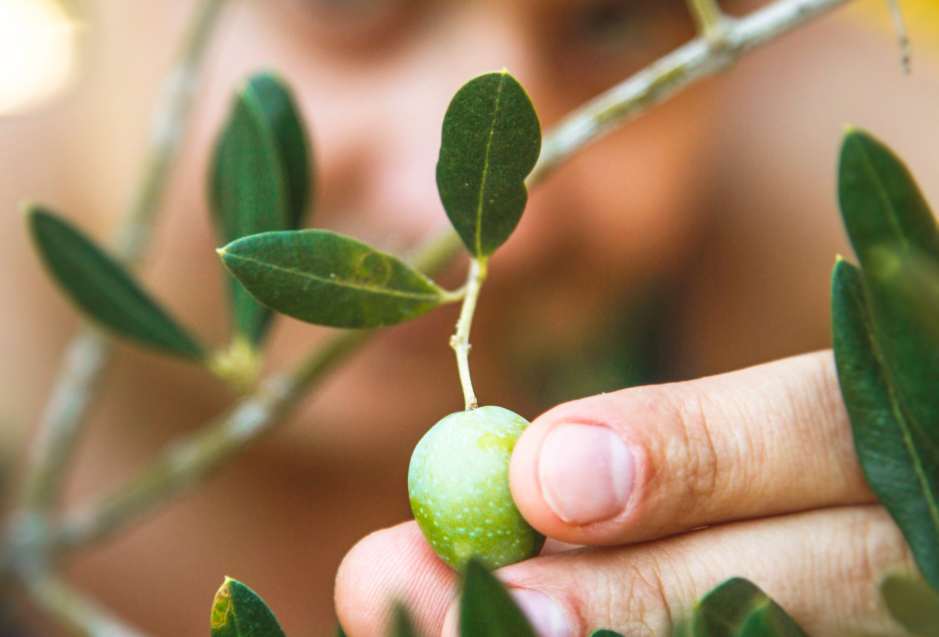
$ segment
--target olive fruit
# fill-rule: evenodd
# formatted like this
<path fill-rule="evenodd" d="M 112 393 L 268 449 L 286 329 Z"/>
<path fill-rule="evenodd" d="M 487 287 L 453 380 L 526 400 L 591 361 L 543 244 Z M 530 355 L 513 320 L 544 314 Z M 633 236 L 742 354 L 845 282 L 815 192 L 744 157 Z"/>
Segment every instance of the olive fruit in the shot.
<path fill-rule="evenodd" d="M 442 560 L 461 571 L 470 557 L 477 556 L 490 570 L 533 557 L 541 551 L 545 538 L 525 521 L 512 499 L 509 484 L 509 463 L 516 441 L 529 423 L 517 414 L 499 407 L 489 406 L 447 415 L 425 434 L 415 449 L 410 462 L 408 481 L 411 508 L 422 533 Z"/>

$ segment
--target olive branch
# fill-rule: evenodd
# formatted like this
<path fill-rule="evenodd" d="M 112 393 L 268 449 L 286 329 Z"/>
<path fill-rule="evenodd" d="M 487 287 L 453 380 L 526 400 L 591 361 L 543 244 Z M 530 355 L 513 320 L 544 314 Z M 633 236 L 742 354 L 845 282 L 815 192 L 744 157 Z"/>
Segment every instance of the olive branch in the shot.
<path fill-rule="evenodd" d="M 208 478 L 214 470 L 279 425 L 293 406 L 318 382 L 371 337 L 373 330 L 339 330 L 292 370 L 273 374 L 221 415 L 163 448 L 140 473 L 106 494 L 60 511 L 56 509 L 80 432 L 111 358 L 111 339 L 92 325 L 83 326 L 66 349 L 60 372 L 31 443 L 18 497 L 0 544 L 0 576 L 23 589 L 39 608 L 76 633 L 93 637 L 132 637 L 140 634 L 65 582 L 58 572 L 60 560 L 124 530 Z M 524 183 L 529 189 L 536 186 L 576 152 L 696 82 L 729 69 L 740 57 L 852 1 L 848 0 L 778 0 L 740 19 L 726 15 L 714 0 L 686 0 L 698 29 L 697 37 L 572 112 L 545 135 L 539 158 Z M 151 231 L 185 135 L 211 38 L 230 0 L 200 0 L 177 61 L 165 82 L 154 112 L 150 139 L 135 193 L 116 238 L 114 250 L 120 264 L 131 269 L 139 267 L 148 253 Z M 463 243 L 454 231 L 426 240 L 403 261 L 427 275 L 440 270 L 460 253 Z M 467 396 L 467 407 L 475 403 L 466 365 L 472 306 L 453 339 Z M 473 304 L 485 271 L 485 258 L 474 260 L 465 294 Z M 909 51 L 897 4 L 892 0 L 892 13 L 907 61 Z M 449 292 L 451 301 L 464 296 Z"/>

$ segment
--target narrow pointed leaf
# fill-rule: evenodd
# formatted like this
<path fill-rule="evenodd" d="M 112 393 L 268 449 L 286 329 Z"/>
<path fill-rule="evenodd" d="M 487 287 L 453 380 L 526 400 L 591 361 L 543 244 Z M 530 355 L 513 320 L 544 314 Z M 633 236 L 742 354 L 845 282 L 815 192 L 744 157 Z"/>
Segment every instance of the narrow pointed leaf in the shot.
<path fill-rule="evenodd" d="M 539 120 L 529 97 L 517 80 L 506 71 L 485 74 L 475 78 L 462 87 L 452 99 L 444 119 L 440 152 L 437 168 L 437 183 L 442 203 L 450 220 L 469 251 L 477 258 L 487 257 L 506 241 L 518 225 L 527 203 L 528 194 L 524 181 L 537 162 L 541 145 L 541 132 Z"/>
<path fill-rule="evenodd" d="M 335 632 L 336 637 L 347 637 L 345 632 L 341 624 L 337 620 Z"/>
<path fill-rule="evenodd" d="M 758 587 L 743 578 L 734 578 L 720 585 L 703 598 L 695 610 L 692 622 L 693 637 L 805 637 L 804 631 L 790 618 L 786 612 Z"/>
<path fill-rule="evenodd" d="M 616 632 L 611 630 L 605 629 L 595 630 L 589 637 L 624 637 Z"/>
<path fill-rule="evenodd" d="M 216 594 L 211 613 L 211 637 L 285 637 L 283 632 L 276 618 L 262 599 L 248 587 L 227 577 L 225 582 Z"/>
<path fill-rule="evenodd" d="M 222 244 L 262 232 L 294 229 L 299 227 L 310 196 L 308 142 L 298 110 L 288 89 L 271 73 L 262 73 L 254 76 L 237 96 L 229 119 L 217 145 L 212 180 L 212 207 Z M 262 338 L 271 314 L 235 281 L 233 281 L 232 304 L 236 332 L 254 344 Z"/>
<path fill-rule="evenodd" d="M 924 637 L 939 637 L 939 596 L 924 580 L 902 573 L 890 573 L 881 583 L 881 593 L 885 603 L 892 616 L 912 634 Z"/>
<path fill-rule="evenodd" d="M 288 222 L 286 228 L 271 228 L 267 230 L 290 229 L 299 229 L 313 195 L 313 185 L 311 169 L 311 158 L 312 150 L 300 111 L 291 92 L 284 82 L 273 73 L 264 72 L 253 76 L 244 92 L 245 96 L 259 112 L 264 123 L 272 135 L 284 173 L 287 189 Z"/>
<path fill-rule="evenodd" d="M 429 279 L 396 258 L 349 237 L 323 230 L 303 230 L 260 234 L 238 240 L 220 251 L 224 264 L 238 281 L 263 304 L 279 312 L 306 322 L 327 326 L 351 328 L 371 328 L 396 324 L 415 318 L 448 301 L 448 294 Z"/>
<path fill-rule="evenodd" d="M 899 158 L 881 142 L 865 132 L 850 128 L 843 142 L 839 171 L 839 199 L 848 232 L 862 265 L 866 266 L 872 250 L 888 245 L 904 248 L 915 248 L 934 258 L 939 260 L 939 235 L 935 219 L 909 170 Z"/>
<path fill-rule="evenodd" d="M 70 299 L 87 315 L 115 334 L 168 353 L 196 359 L 204 358 L 204 351 L 135 281 L 124 268 L 74 227 L 53 213 L 35 206 L 28 213 L 27 221 L 35 245 L 48 271 Z"/>
<path fill-rule="evenodd" d="M 501 583 L 487 571 L 480 561 L 472 559 L 467 563 L 460 611 L 461 637 L 535 637 L 534 631 L 521 610 Z"/>
<path fill-rule="evenodd" d="M 939 447 L 921 422 L 917 421 L 887 362 L 868 302 L 862 273 L 855 267 L 840 259 L 834 270 L 832 286 L 833 338 L 840 385 L 851 421 L 857 454 L 869 485 L 900 527 L 924 576 L 935 589 L 939 583 L 939 503 L 936 496 L 939 491 Z"/>

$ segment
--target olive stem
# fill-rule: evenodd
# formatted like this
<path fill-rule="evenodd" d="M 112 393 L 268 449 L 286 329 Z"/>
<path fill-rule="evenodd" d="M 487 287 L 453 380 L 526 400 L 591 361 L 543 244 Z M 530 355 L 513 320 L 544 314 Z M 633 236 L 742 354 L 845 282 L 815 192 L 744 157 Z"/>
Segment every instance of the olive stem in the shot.
<path fill-rule="evenodd" d="M 716 0 L 686 0 L 688 6 L 700 35 L 713 44 L 719 43 L 725 34 L 725 22 L 727 18 L 720 8 Z"/>
<path fill-rule="evenodd" d="M 465 410 L 472 410 L 478 408 L 478 402 L 473 389 L 468 361 L 468 357 L 471 347 L 469 342 L 470 332 L 479 294 L 487 275 L 487 260 L 484 256 L 472 260 L 470 265 L 461 312 L 456 328 L 456 333 L 450 338 L 450 344 L 456 354 L 460 378 L 465 400 Z"/>
<path fill-rule="evenodd" d="M 901 49 L 902 63 L 905 72 L 910 74 L 911 68 L 912 49 L 910 43 L 904 18 L 900 7 L 899 0 L 887 0 L 894 28 L 899 45 Z"/>

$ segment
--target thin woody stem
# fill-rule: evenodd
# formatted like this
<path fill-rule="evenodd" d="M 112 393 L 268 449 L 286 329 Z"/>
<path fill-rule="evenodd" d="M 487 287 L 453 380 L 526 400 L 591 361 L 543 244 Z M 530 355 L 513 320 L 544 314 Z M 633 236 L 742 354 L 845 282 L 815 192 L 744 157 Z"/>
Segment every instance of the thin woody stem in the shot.
<path fill-rule="evenodd" d="M 887 0 L 888 6 L 899 46 L 901 47 L 902 62 L 905 72 L 909 73 L 911 69 L 912 50 L 904 18 L 900 7 L 899 0 Z"/>
<path fill-rule="evenodd" d="M 530 186 L 542 180 L 572 155 L 655 105 L 668 99 L 697 81 L 725 70 L 744 54 L 773 41 L 779 37 L 848 3 L 853 0 L 778 0 L 771 4 L 728 24 L 723 46 L 713 47 L 704 37 L 698 37 L 577 109 L 561 121 L 546 137 L 538 163 L 527 181 Z"/>
<path fill-rule="evenodd" d="M 480 291 L 487 274 L 487 261 L 483 258 L 471 260 L 462 307 L 455 334 L 451 338 L 450 344 L 456 354 L 458 369 L 465 400 L 465 410 L 472 410 L 478 408 L 478 403 L 472 384 L 468 361 L 468 357 L 471 347 L 469 340 L 472 323 Z"/>
<path fill-rule="evenodd" d="M 128 266 L 137 265 L 146 253 L 155 217 L 180 150 L 191 112 L 198 81 L 212 35 L 222 9 L 231 0 L 202 0 L 198 7 L 175 64 L 164 84 L 153 114 L 150 137 L 139 181 L 117 240 L 116 255 Z M 63 364 L 39 424 L 38 431 L 30 448 L 19 499 L 20 511 L 15 517 L 30 527 L 34 526 L 29 516 L 42 516 L 58 498 L 81 425 L 93 401 L 111 357 L 111 343 L 105 336 L 90 326 L 83 326 L 68 347 Z"/>
<path fill-rule="evenodd" d="M 58 576 L 46 573 L 42 573 L 31 579 L 27 587 L 27 592 L 36 606 L 74 634 L 84 637 L 144 637 L 144 634 L 131 627 L 115 617 L 99 604 L 78 591 Z"/>
<path fill-rule="evenodd" d="M 207 476 L 209 472 L 254 440 L 273 429 L 290 406 L 321 377 L 369 338 L 370 332 L 340 332 L 289 376 L 267 381 L 256 393 L 244 399 L 231 412 L 164 450 L 143 472 L 103 499 L 66 513 L 49 541 L 59 557 L 119 531 Z M 847 3 L 852 0 L 780 0 L 747 16 L 728 23 L 725 46 L 713 47 L 701 36 L 573 112 L 546 136 L 539 163 L 527 180 L 529 187 L 537 184 L 568 158 L 622 124 L 701 79 L 724 70 L 742 55 Z M 423 249 L 423 255 L 416 265 L 426 272 L 449 263 L 462 250 L 459 238 L 452 232 Z"/>
<path fill-rule="evenodd" d="M 724 24 L 726 17 L 720 8 L 716 0 L 685 0 L 688 6 L 700 35 L 712 42 L 717 42 L 723 38 Z"/>

